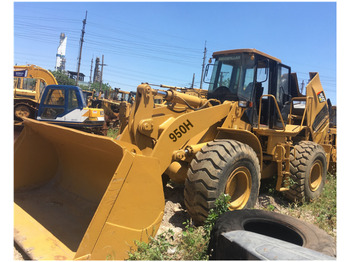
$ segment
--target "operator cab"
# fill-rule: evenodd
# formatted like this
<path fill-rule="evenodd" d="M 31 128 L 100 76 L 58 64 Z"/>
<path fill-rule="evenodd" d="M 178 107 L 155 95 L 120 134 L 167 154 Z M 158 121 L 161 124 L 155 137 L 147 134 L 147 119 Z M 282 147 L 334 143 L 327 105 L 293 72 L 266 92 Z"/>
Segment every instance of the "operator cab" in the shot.
<path fill-rule="evenodd" d="M 71 112 L 77 109 L 81 110 L 86 107 L 86 103 L 83 99 L 84 96 L 80 88 L 75 86 L 51 85 L 49 85 L 45 90 L 42 97 L 38 112 L 39 119 L 48 119 L 52 120 L 63 117 L 67 115 Z"/>
<path fill-rule="evenodd" d="M 206 71 L 207 75 L 210 66 L 212 66 L 212 73 L 208 90 L 208 99 L 213 98 L 222 102 L 226 100 L 233 101 L 240 101 L 240 105 L 247 108 L 242 119 L 254 127 L 258 126 L 258 118 L 260 101 L 261 95 L 272 95 L 275 97 L 285 123 L 288 116 L 289 108 L 289 104 L 293 93 L 296 97 L 298 92 L 291 92 L 298 86 L 292 87 L 291 68 L 282 64 L 280 60 L 255 49 L 238 49 L 234 50 L 223 51 L 212 53 L 215 60 L 214 64 L 208 65 Z M 266 125 L 272 128 L 279 128 L 281 125 L 281 120 L 278 114 L 273 97 L 269 96 L 263 96 L 262 99 L 260 124 Z"/>

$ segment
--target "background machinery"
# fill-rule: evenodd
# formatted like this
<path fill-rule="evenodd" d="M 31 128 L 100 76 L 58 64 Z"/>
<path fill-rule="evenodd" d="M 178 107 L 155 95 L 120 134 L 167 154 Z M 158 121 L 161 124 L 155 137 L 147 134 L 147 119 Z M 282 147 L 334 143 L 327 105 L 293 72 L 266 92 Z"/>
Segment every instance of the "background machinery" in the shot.
<path fill-rule="evenodd" d="M 56 80 L 52 73 L 47 70 L 35 65 L 28 65 L 24 66 L 14 66 L 14 114 L 15 122 L 21 124 L 23 118 L 30 118 L 64 126 L 71 127 L 90 132 L 99 133 L 106 133 L 106 128 L 104 120 L 104 113 L 103 109 L 89 107 L 86 103 L 86 98 L 78 86 L 70 86 L 58 85 Z"/>
<path fill-rule="evenodd" d="M 28 119 L 24 121 L 24 130 L 15 142 L 14 160 L 15 241 L 34 259 L 126 259 L 136 240 L 147 241 L 149 236 L 154 236 L 162 220 L 164 205 L 162 175 L 166 175 L 176 182 L 185 184 L 185 204 L 195 224 L 202 224 L 219 194 L 225 193 L 231 195 L 230 210 L 253 207 L 257 200 L 261 179 L 276 177 L 276 190 L 283 192 L 289 199 L 304 200 L 315 199 L 321 194 L 330 162 L 335 161 L 334 138 L 329 131 L 329 110 L 324 92 L 317 73 L 312 73 L 305 97 L 299 93 L 296 75 L 278 59 L 254 49 L 239 49 L 213 53 L 212 73 L 207 98 L 197 97 L 169 89 L 164 91 L 154 90 L 147 84 L 138 85 L 134 104 L 131 108 L 127 124 L 120 136 L 115 139 L 85 133 Z M 162 95 L 168 103 L 155 106 L 153 97 Z M 95 166 L 98 161 L 104 162 L 103 166 Z"/>
<path fill-rule="evenodd" d="M 126 117 L 122 114 L 121 116 L 119 112 L 124 112 L 126 107 L 130 107 L 134 100 L 135 92 L 124 91 L 116 88 L 113 90 L 106 90 L 102 97 L 102 92 L 99 93 L 97 97 L 92 97 L 91 102 L 92 107 L 97 108 L 102 108 L 105 113 L 105 119 L 107 126 L 114 127 L 119 126 L 126 121 Z M 120 119 L 123 118 L 125 119 Z"/>
<path fill-rule="evenodd" d="M 14 66 L 14 114 L 15 120 L 20 121 L 24 117 L 30 118 L 34 118 L 38 109 L 38 105 L 40 102 L 40 96 L 44 89 L 48 85 L 57 85 L 57 82 L 54 76 L 47 70 L 35 65 L 23 65 L 21 66 Z"/>
<path fill-rule="evenodd" d="M 89 131 L 96 133 L 103 133 L 105 128 L 104 109 L 92 108 L 87 107 L 86 100 L 81 89 L 77 86 L 57 85 L 48 85 L 42 95 L 41 101 L 39 105 L 37 116 L 37 120 L 68 127 Z"/>

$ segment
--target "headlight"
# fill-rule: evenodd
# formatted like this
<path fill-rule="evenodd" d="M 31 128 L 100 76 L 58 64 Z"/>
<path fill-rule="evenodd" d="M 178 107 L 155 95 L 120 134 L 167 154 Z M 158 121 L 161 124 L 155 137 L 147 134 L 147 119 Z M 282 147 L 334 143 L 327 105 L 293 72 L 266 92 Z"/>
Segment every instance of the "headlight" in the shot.
<path fill-rule="evenodd" d="M 238 103 L 239 107 L 245 108 L 249 108 L 247 107 L 251 108 L 253 106 L 253 102 L 247 101 L 239 101 Z"/>

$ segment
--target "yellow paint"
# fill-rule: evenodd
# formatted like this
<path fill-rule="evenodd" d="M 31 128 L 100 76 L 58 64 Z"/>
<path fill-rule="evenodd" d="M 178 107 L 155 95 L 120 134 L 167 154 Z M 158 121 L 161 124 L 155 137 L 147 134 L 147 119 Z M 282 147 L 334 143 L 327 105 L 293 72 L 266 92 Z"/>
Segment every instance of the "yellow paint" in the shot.
<path fill-rule="evenodd" d="M 15 228 L 18 232 L 15 240 L 35 259 L 53 259 L 60 255 L 66 259 L 82 258 L 105 259 L 106 251 L 104 246 L 109 246 L 109 250 L 116 250 L 118 259 L 127 258 L 127 253 L 135 240 L 147 239 L 147 236 L 154 236 L 162 219 L 164 206 L 164 200 L 161 177 L 158 160 L 154 158 L 130 153 L 113 139 L 90 134 L 67 128 L 55 126 L 33 120 L 25 120 L 23 132 L 15 143 L 15 168 L 14 172 L 15 202 Z M 51 247 L 54 241 L 58 247 L 46 254 Z M 31 147 L 30 157 L 26 154 Z M 39 227 L 42 233 L 36 233 Z"/>

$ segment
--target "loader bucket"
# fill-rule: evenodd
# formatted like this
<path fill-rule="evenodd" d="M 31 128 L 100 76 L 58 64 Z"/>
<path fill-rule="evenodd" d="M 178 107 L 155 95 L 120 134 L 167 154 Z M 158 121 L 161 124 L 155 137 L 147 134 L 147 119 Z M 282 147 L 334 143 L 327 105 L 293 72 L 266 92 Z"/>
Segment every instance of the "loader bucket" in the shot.
<path fill-rule="evenodd" d="M 164 205 L 164 196 L 158 159 L 133 153 L 111 138 L 85 133 L 75 130 L 27 119 L 24 123 L 24 129 L 14 144 L 14 233 L 15 241 L 33 260 L 87 260 L 126 259 L 136 240 L 148 242 L 148 236 L 154 236 L 163 217 Z"/>

